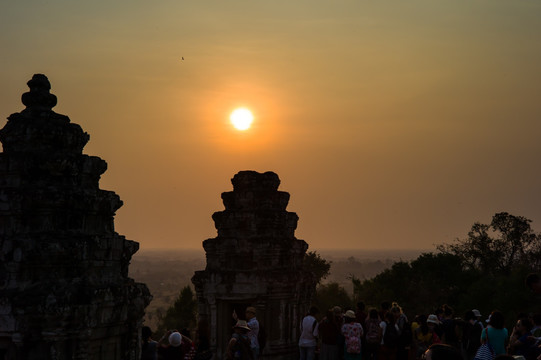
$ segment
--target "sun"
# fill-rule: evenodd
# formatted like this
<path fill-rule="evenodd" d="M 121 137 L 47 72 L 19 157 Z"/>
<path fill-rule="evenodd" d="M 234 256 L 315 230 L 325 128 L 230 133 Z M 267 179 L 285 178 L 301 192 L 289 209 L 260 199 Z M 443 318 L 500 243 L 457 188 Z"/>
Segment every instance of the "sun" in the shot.
<path fill-rule="evenodd" d="M 253 121 L 253 116 L 250 110 L 243 108 L 238 108 L 233 111 L 230 116 L 230 120 L 234 127 L 238 130 L 243 131 L 249 129 Z"/>

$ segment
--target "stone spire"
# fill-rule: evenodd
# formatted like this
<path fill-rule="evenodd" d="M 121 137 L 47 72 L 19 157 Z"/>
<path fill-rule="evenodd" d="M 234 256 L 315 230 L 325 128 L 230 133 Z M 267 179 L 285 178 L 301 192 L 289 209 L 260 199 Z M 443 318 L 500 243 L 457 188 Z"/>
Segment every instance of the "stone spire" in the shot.
<path fill-rule="evenodd" d="M 196 289 L 200 317 L 210 322 L 212 344 L 218 359 L 221 359 L 230 338 L 230 330 L 233 325 L 231 315 L 234 310 L 241 317 L 247 305 L 257 307 L 257 318 L 267 331 L 267 345 L 263 353 L 264 359 L 293 359 L 298 357 L 298 328 L 301 315 L 307 312 L 316 284 L 315 276 L 303 268 L 303 261 L 308 245 L 304 240 L 296 239 L 294 233 L 299 219 L 296 213 L 286 211 L 290 196 L 288 192 L 278 191 L 280 180 L 275 172 L 240 171 L 232 179 L 233 191 L 221 193 L 225 209 L 212 215 L 219 236 L 204 241 L 203 246 L 206 252 L 207 265 L 205 270 L 196 272 L 192 279 Z"/>
<path fill-rule="evenodd" d="M 107 169 L 107 163 L 99 157 L 84 155 L 82 151 L 90 136 L 67 117 L 51 110 L 56 104 L 56 96 L 49 93 L 50 85 L 46 76 L 37 73 L 28 83 L 30 90 L 21 97 L 26 109 L 9 116 L 6 125 L 0 131 L 0 139 L 4 150 L 0 155 L 0 277 L 0 352 L 13 359 L 138 359 L 138 333 L 146 307 L 151 298 L 146 285 L 136 283 L 128 277 L 128 268 L 131 257 L 138 249 L 138 243 L 126 239 L 114 231 L 114 214 L 123 204 L 114 192 L 99 189 L 99 178 Z"/>

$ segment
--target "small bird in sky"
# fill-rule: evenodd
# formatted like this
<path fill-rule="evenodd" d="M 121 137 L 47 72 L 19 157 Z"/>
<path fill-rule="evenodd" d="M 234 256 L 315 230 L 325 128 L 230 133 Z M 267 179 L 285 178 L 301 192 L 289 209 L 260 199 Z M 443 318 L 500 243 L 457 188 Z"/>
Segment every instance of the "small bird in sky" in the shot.
<path fill-rule="evenodd" d="M 184 57 L 182 57 L 181 60 L 184 60 Z"/>

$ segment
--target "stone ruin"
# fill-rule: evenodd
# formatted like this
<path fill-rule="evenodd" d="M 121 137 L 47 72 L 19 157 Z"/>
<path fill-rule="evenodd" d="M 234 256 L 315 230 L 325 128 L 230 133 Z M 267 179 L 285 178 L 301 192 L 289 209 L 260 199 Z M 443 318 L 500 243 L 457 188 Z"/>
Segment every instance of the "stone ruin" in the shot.
<path fill-rule="evenodd" d="M 206 269 L 195 273 L 192 279 L 197 294 L 199 318 L 209 322 L 211 331 L 211 343 L 217 359 L 222 359 L 234 325 L 233 310 L 243 319 L 246 306 L 256 306 L 258 320 L 263 326 L 267 335 L 266 346 L 261 357 L 268 359 L 298 359 L 299 324 L 302 317 L 308 310 L 316 285 L 315 276 L 303 268 L 303 259 L 308 247 L 305 241 L 296 239 L 294 234 L 298 220 L 297 213 L 285 211 L 290 197 L 289 193 L 277 190 L 280 183 L 278 175 L 272 172 L 260 173 L 253 171 L 241 171 L 232 178 L 233 191 L 221 193 L 225 209 L 212 215 L 219 236 L 203 241 L 207 261 Z"/>
<path fill-rule="evenodd" d="M 106 171 L 107 163 L 98 157 L 83 155 L 82 151 L 90 136 L 67 117 L 50 110 L 57 104 L 56 96 L 49 93 L 50 85 L 47 77 L 38 73 L 27 83 L 31 90 L 21 96 L 26 109 L 10 116 L 0 135 L 4 150 L 0 157 L 0 359 L 139 359 L 139 334 L 145 308 L 152 299 L 147 287 L 128 277 L 128 267 L 132 256 L 138 249 L 138 244 L 116 233 L 114 227 L 114 212 L 123 205 L 116 193 L 99 189 L 100 175 Z"/>

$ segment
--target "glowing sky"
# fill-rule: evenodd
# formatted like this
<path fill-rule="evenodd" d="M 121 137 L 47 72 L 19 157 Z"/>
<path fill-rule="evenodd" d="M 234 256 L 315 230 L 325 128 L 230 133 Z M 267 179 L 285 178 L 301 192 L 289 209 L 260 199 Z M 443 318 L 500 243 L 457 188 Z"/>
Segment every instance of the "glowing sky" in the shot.
<path fill-rule="evenodd" d="M 288 210 L 297 212 L 300 218 L 296 236 L 309 242 L 311 248 L 432 249 L 433 245 L 465 237 L 474 221 L 489 223 L 494 212 L 505 211 L 530 218 L 534 229 L 541 232 L 541 0 L 433 0 L 265 1 L 261 0 L 149 1 L 8 0 L 0 2 L 0 127 L 9 115 L 24 108 L 19 99 L 33 73 L 47 74 L 59 103 L 53 110 L 66 115 L 91 135 L 84 152 L 105 159 L 109 166 L 100 183 L 100 188 L 115 191 L 125 202 L 115 217 L 116 231 L 146 248 L 163 247 L 201 248 L 201 241 L 217 235 L 210 215 L 223 209 L 220 193 L 233 190 L 230 180 L 240 170 L 275 171 L 283 181 L 279 189 L 292 194 Z M 228 123 L 231 110 L 241 106 L 251 109 L 255 118 L 251 130 L 238 132 Z"/>

